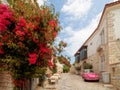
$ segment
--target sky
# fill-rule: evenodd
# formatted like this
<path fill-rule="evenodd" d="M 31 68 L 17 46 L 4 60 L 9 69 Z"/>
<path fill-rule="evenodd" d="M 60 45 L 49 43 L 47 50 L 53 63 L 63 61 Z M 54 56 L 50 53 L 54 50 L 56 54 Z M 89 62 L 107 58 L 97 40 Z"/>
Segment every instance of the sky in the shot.
<path fill-rule="evenodd" d="M 56 42 L 61 41 L 61 40 L 67 43 L 67 47 L 66 47 L 64 52 L 63 53 L 63 54 L 68 56 L 71 57 L 71 63 L 74 63 L 75 59 L 74 55 L 77 51 L 87 39 L 94 31 L 96 29 L 100 19 L 102 13 L 104 8 L 105 4 L 116 1 L 118 0 L 48 0 L 46 1 L 50 4 L 53 4 L 55 8 L 56 12 L 58 12 L 60 16 L 59 17 L 60 24 L 62 27 L 62 29 L 56 39 Z M 38 3 L 43 3 L 42 0 L 37 0 L 40 2 Z"/>

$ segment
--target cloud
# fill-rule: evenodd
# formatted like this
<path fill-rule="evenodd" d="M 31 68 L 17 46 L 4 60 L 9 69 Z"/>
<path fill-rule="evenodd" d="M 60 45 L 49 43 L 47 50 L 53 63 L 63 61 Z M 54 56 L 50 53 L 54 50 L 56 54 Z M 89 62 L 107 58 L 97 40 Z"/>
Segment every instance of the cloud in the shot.
<path fill-rule="evenodd" d="M 113 0 L 114 2 L 119 0 Z"/>
<path fill-rule="evenodd" d="M 86 14 L 87 16 L 87 14 L 89 11 L 92 5 L 92 0 L 68 0 L 65 4 L 61 10 L 62 12 L 69 16 L 69 19 L 78 19 L 84 17 Z"/>
<path fill-rule="evenodd" d="M 66 34 L 65 33 L 69 36 L 73 35 L 74 32 L 72 27 L 70 26 L 66 26 L 68 27 L 65 27 L 63 31 L 60 32 L 62 33 Z"/>
<path fill-rule="evenodd" d="M 37 1 L 39 5 L 39 6 L 44 5 L 44 2 L 48 1 L 46 0 L 37 0 Z"/>
<path fill-rule="evenodd" d="M 68 47 L 66 49 L 66 53 L 68 53 L 68 55 L 73 56 L 75 53 L 85 41 L 89 36 L 93 33 L 97 26 L 101 15 L 101 13 L 99 13 L 90 23 L 89 25 L 84 28 L 75 30 L 70 26 L 68 26 L 64 29 L 62 33 L 71 34 L 72 34 L 72 36 L 64 39 L 62 40 L 68 43 Z"/>

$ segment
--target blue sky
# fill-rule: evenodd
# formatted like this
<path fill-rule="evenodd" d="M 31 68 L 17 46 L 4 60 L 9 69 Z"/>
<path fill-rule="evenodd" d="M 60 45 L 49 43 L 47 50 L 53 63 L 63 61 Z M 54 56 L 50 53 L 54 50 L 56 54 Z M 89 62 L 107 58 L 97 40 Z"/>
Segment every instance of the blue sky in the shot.
<path fill-rule="evenodd" d="M 59 16 L 60 23 L 63 29 L 62 29 L 57 38 L 56 41 L 57 42 L 62 40 L 68 44 L 68 45 L 65 49 L 64 54 L 71 57 L 71 63 L 75 62 L 74 61 L 74 55 L 75 53 L 85 41 L 92 33 L 96 28 L 98 24 L 100 18 L 104 8 L 105 4 L 108 3 L 113 2 L 118 0 L 48 0 L 46 1 L 50 3 L 48 4 L 53 4 L 55 7 L 56 12 L 60 13 L 60 18 Z M 42 0 L 37 0 L 40 1 Z"/>

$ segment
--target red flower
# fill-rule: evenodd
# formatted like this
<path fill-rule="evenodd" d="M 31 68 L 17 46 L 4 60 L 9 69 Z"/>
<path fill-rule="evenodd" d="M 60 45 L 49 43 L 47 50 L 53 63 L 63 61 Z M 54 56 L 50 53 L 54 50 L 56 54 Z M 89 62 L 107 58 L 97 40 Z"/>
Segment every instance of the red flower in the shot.
<path fill-rule="evenodd" d="M 39 45 L 40 49 L 39 52 L 43 53 L 47 53 L 50 54 L 51 53 L 51 49 L 47 47 L 48 46 L 44 43 L 42 43 Z"/>
<path fill-rule="evenodd" d="M 33 41 L 36 43 L 40 42 L 39 41 L 38 39 L 34 38 L 33 37 Z"/>
<path fill-rule="evenodd" d="M 16 33 L 16 35 L 20 36 L 24 36 L 25 34 L 25 33 L 19 30 L 18 30 L 14 33 Z"/>
<path fill-rule="evenodd" d="M 7 34 L 3 36 L 3 40 L 6 41 L 9 37 Z"/>
<path fill-rule="evenodd" d="M 23 31 L 26 33 L 28 33 L 28 30 L 26 29 Z"/>
<path fill-rule="evenodd" d="M 0 14 L 1 14 L 6 11 L 8 10 L 8 6 L 3 4 L 0 4 Z"/>
<path fill-rule="evenodd" d="M 32 33 L 27 33 L 27 36 L 30 37 L 32 36 Z"/>
<path fill-rule="evenodd" d="M 29 63 L 31 64 L 35 64 L 37 59 L 37 54 L 36 53 L 33 53 L 29 54 Z"/>
<path fill-rule="evenodd" d="M 0 55 L 4 54 L 4 52 L 1 48 L 0 51 Z"/>
<path fill-rule="evenodd" d="M 40 50 L 42 53 L 47 53 L 49 49 L 47 48 L 42 47 Z"/>
<path fill-rule="evenodd" d="M 0 48 L 2 46 L 2 42 L 0 42 Z"/>
<path fill-rule="evenodd" d="M 22 80 L 13 80 L 13 83 L 16 84 L 14 85 L 19 87 L 23 85 L 24 81 Z"/>
<path fill-rule="evenodd" d="M 22 27 L 26 27 L 26 21 L 22 16 L 21 18 L 20 16 L 18 25 Z"/>
<path fill-rule="evenodd" d="M 52 27 L 56 27 L 57 25 L 55 21 L 56 20 L 52 20 L 47 23 Z"/>
<path fill-rule="evenodd" d="M 57 36 L 57 32 L 53 32 L 53 36 L 56 37 Z"/>
<path fill-rule="evenodd" d="M 33 26 L 33 29 L 36 30 L 39 28 L 37 26 Z"/>
<path fill-rule="evenodd" d="M 37 62 L 37 65 L 40 66 L 42 64 L 39 62 Z"/>
<path fill-rule="evenodd" d="M 36 58 L 29 58 L 29 63 L 31 64 L 35 64 L 36 62 Z"/>
<path fill-rule="evenodd" d="M 6 11 L 4 11 L 3 16 L 2 14 L 3 18 L 7 18 L 8 20 L 8 18 L 12 20 L 12 17 L 13 13 L 9 11 L 4 12 Z"/>
<path fill-rule="evenodd" d="M 23 43 L 21 42 L 16 43 L 20 46 L 19 47 L 23 48 L 21 47 L 23 47 Z"/>
<path fill-rule="evenodd" d="M 54 67 L 54 63 L 50 60 L 48 60 L 48 65 L 52 70 Z"/>
<path fill-rule="evenodd" d="M 12 11 L 11 12 L 7 5 L 1 4 L 0 5 L 0 32 L 3 31 L 5 31 L 7 29 L 7 25 L 11 24 L 11 22 L 9 21 L 13 21 L 13 17 L 12 19 L 13 14 Z"/>
<path fill-rule="evenodd" d="M 37 17 L 35 19 L 38 23 L 40 19 L 41 18 Z"/>
<path fill-rule="evenodd" d="M 28 30 L 30 27 L 32 30 L 34 26 L 32 22 L 31 22 L 26 25 Z"/>
<path fill-rule="evenodd" d="M 54 65 L 54 63 L 50 60 L 48 60 L 48 65 L 53 67 Z"/>
<path fill-rule="evenodd" d="M 6 26 L 0 22 L 0 32 L 4 31 L 5 29 L 6 31 Z"/>

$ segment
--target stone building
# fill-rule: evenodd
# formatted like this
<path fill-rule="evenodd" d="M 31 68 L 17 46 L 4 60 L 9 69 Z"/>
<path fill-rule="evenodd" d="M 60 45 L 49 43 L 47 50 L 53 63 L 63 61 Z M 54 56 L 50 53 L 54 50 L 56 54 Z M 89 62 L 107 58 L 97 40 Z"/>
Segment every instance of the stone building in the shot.
<path fill-rule="evenodd" d="M 113 84 L 118 90 L 120 90 L 120 34 L 120 1 L 118 0 L 118 1 L 106 4 L 103 11 L 101 18 L 97 27 L 90 37 L 88 38 L 75 54 L 75 61 L 77 66 L 75 67 L 81 67 L 81 72 L 83 68 L 83 64 L 86 60 L 86 62 L 92 64 L 93 66 L 93 70 L 101 75 L 102 78 L 103 73 L 106 72 L 109 74 L 109 83 Z"/>

